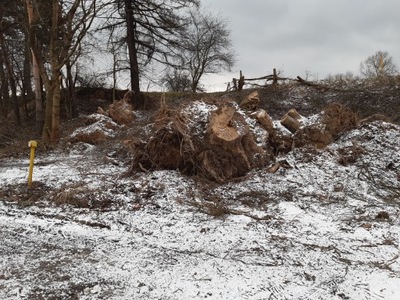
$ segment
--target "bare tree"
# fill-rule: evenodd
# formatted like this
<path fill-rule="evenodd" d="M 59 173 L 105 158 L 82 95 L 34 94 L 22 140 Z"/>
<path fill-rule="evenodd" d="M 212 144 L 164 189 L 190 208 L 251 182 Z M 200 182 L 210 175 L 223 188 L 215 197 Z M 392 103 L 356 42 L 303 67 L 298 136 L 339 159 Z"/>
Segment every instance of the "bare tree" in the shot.
<path fill-rule="evenodd" d="M 370 56 L 364 61 L 360 65 L 360 70 L 362 75 L 368 78 L 378 77 L 391 76 L 397 74 L 397 68 L 388 52 L 384 51 L 377 51 L 376 53 Z"/>
<path fill-rule="evenodd" d="M 18 101 L 17 94 L 17 87 L 12 62 L 9 56 L 9 52 L 10 52 L 6 45 L 2 26 L 0 26 L 0 47 L 2 54 L 2 60 L 5 65 L 6 72 L 9 84 L 11 91 L 12 99 L 14 107 L 14 112 L 17 124 L 21 126 L 21 120 Z"/>
<path fill-rule="evenodd" d="M 30 45 L 35 57 L 40 74 L 41 79 L 44 83 L 46 94 L 46 106 L 44 124 L 42 132 L 42 136 L 43 140 L 55 143 L 59 140 L 60 110 L 61 90 L 61 71 L 66 65 L 70 66 L 74 56 L 78 50 L 82 41 L 90 27 L 96 14 L 96 0 L 91 1 L 79 0 L 52 0 L 51 3 L 47 2 L 49 17 L 46 23 L 36 26 L 31 25 L 30 30 Z M 35 41 L 39 37 L 38 28 L 48 28 L 48 23 L 50 23 L 50 27 L 46 37 L 48 40 L 48 56 Z M 27 0 L 27 8 L 32 20 L 41 20 L 46 21 L 46 19 L 36 17 L 40 14 L 38 10 L 40 0 Z"/>
<path fill-rule="evenodd" d="M 21 121 L 20 112 L 17 94 L 18 85 L 17 70 L 19 68 L 14 57 L 17 55 L 15 50 L 18 48 L 18 41 L 21 37 L 16 16 L 16 9 L 17 5 L 14 1 L 6 0 L 0 7 L 0 61 L 2 62 L 0 75 L 2 83 L 2 96 L 4 95 L 8 102 L 9 97 L 8 93 L 11 92 L 11 98 L 14 110 L 15 119 L 17 124 L 21 126 Z M 3 106 L 6 110 L 7 110 L 7 106 Z M 8 37 L 9 41 L 5 41 Z"/>
<path fill-rule="evenodd" d="M 127 47 L 131 86 L 132 90 L 135 94 L 134 104 L 140 105 L 143 100 L 140 91 L 140 82 L 144 67 L 152 61 L 168 64 L 169 59 L 176 51 L 178 44 L 178 38 L 180 31 L 182 31 L 186 23 L 186 19 L 182 11 L 193 5 L 198 6 L 200 0 L 114 0 L 109 3 L 107 22 L 101 29 L 108 29 L 114 35 L 119 32 L 120 27 L 125 28 L 125 34 L 121 35 L 119 40 L 115 39 L 115 43 L 121 47 Z M 117 48 L 113 47 L 114 54 L 119 52 Z"/>
<path fill-rule="evenodd" d="M 181 44 L 181 50 L 177 56 L 178 61 L 189 71 L 191 79 L 191 89 L 193 93 L 198 90 L 201 77 L 205 74 L 217 73 L 223 70 L 230 70 L 235 61 L 235 57 L 230 36 L 230 32 L 225 21 L 219 17 L 214 16 L 210 14 L 204 14 L 199 10 L 195 10 L 190 13 L 190 24 L 187 30 L 181 37 L 180 46 Z"/>
<path fill-rule="evenodd" d="M 33 0 L 26 0 L 26 5 L 28 17 L 28 32 L 29 48 L 31 51 L 32 62 L 33 78 L 34 87 L 35 95 L 35 116 L 36 126 L 39 133 L 42 129 L 44 121 L 43 103 L 42 94 L 42 86 L 40 76 L 40 71 L 34 51 L 32 49 L 32 45 L 37 48 L 38 46 L 35 29 L 39 22 L 39 15 L 37 12 L 37 8 L 35 11 Z"/>
<path fill-rule="evenodd" d="M 179 68 L 173 68 L 167 70 L 164 76 L 161 80 L 162 84 L 165 85 L 168 90 L 168 91 L 175 92 L 189 92 L 191 89 L 191 81 L 190 76 L 188 72 Z"/>

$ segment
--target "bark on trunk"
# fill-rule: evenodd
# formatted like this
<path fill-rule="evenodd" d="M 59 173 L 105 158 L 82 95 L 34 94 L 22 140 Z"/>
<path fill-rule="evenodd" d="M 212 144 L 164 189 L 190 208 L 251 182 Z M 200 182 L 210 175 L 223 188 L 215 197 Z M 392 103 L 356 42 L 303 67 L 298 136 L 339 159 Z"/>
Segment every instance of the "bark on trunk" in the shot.
<path fill-rule="evenodd" d="M 16 84 L 14 76 L 13 68 L 12 64 L 8 55 L 8 52 L 6 48 L 3 32 L 0 27 L 0 43 L 3 54 L 3 59 L 6 67 L 8 80 L 10 85 L 12 99 L 13 101 L 13 106 L 14 110 L 15 120 L 18 125 L 21 125 L 21 120 L 18 101 L 17 94 Z"/>
<path fill-rule="evenodd" d="M 57 143 L 59 139 L 60 135 L 59 131 L 60 123 L 60 111 L 61 91 L 60 87 L 61 83 L 60 80 L 60 76 L 57 76 L 57 74 L 54 75 L 53 84 L 53 96 L 52 111 L 51 109 L 52 116 L 51 139 L 52 143 Z"/>
<path fill-rule="evenodd" d="M 133 13 L 132 0 L 124 0 L 125 8 L 126 19 L 127 31 L 127 39 L 130 68 L 131 86 L 132 91 L 135 93 L 134 102 L 134 106 L 138 106 L 143 105 L 143 100 L 141 96 L 140 89 L 139 67 L 138 62 L 136 44 L 136 24 Z"/>
<path fill-rule="evenodd" d="M 8 114 L 9 98 L 8 84 L 6 82 L 8 81 L 3 65 L 4 67 L 4 59 L 2 55 L 2 52 L 0 52 L 0 113 L 2 117 L 6 118 Z"/>
<path fill-rule="evenodd" d="M 34 30 L 37 19 L 34 12 L 34 8 L 31 0 L 26 0 L 26 4 L 27 8 L 29 24 L 29 42 L 31 47 L 32 59 L 33 78 L 34 82 L 35 100 L 35 110 L 36 128 L 39 133 L 43 131 L 44 121 L 43 101 L 42 96 L 42 88 L 40 70 L 36 56 L 32 46 L 35 45 L 36 48 L 36 40 Z"/>
<path fill-rule="evenodd" d="M 46 106 L 44 118 L 44 122 L 42 132 L 42 138 L 44 142 L 50 142 L 51 138 L 52 117 L 52 111 L 51 109 L 53 105 L 53 91 L 51 87 L 52 86 L 46 86 Z"/>
<path fill-rule="evenodd" d="M 32 58 L 33 76 L 34 80 L 35 102 L 35 111 L 36 127 L 39 133 L 42 130 L 44 121 L 44 112 L 43 105 L 42 90 L 42 86 L 40 76 L 40 72 L 38 64 L 35 55 L 32 50 Z"/>
<path fill-rule="evenodd" d="M 23 77 L 22 85 L 24 102 L 25 106 L 25 115 L 27 119 L 29 116 L 29 111 L 27 107 L 28 102 L 32 100 L 33 98 L 33 94 L 31 77 L 32 69 L 30 55 L 30 51 L 28 41 L 29 38 L 27 33 L 25 33 L 25 40 L 27 41 L 25 45 L 24 56 Z"/>
<path fill-rule="evenodd" d="M 69 118 L 78 116 L 77 111 L 77 107 L 75 89 L 75 80 L 72 71 L 72 66 L 69 60 L 66 64 L 66 84 L 67 96 L 65 101 L 66 105 L 67 117 Z"/>
<path fill-rule="evenodd" d="M 60 64 L 59 59 L 58 47 L 57 43 L 58 39 L 58 25 L 59 21 L 60 5 L 59 0 L 53 0 L 52 13 L 52 23 L 50 35 L 50 61 L 52 72 L 51 84 L 52 96 L 52 105 L 46 108 L 46 116 L 47 112 L 51 117 L 51 124 L 50 141 L 54 144 L 58 142 L 59 138 L 60 112 L 60 106 L 61 92 L 60 88 L 61 82 L 61 74 L 59 68 Z"/>

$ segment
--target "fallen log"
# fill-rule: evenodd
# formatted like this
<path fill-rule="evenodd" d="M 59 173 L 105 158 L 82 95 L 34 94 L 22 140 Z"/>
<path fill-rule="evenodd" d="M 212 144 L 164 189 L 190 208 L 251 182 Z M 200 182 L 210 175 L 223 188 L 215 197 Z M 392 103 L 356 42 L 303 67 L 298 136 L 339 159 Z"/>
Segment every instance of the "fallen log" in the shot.
<path fill-rule="evenodd" d="M 296 109 L 293 108 L 289 110 L 287 114 L 288 115 L 294 119 L 299 120 L 302 118 L 300 114 L 298 113 Z"/>
<path fill-rule="evenodd" d="M 283 119 L 279 122 L 292 133 L 294 133 L 299 129 L 301 125 L 299 121 L 298 120 L 293 118 L 287 114 L 282 118 Z"/>
<path fill-rule="evenodd" d="M 297 81 L 302 84 L 307 86 L 314 87 L 318 89 L 325 90 L 329 89 L 329 87 L 319 84 L 309 81 L 305 80 L 299 76 L 297 76 Z"/>
<path fill-rule="evenodd" d="M 262 109 L 261 109 L 257 111 L 256 115 L 255 115 L 257 120 L 262 126 L 262 127 L 268 131 L 269 135 L 274 135 L 274 127 L 272 119 L 266 111 Z"/>

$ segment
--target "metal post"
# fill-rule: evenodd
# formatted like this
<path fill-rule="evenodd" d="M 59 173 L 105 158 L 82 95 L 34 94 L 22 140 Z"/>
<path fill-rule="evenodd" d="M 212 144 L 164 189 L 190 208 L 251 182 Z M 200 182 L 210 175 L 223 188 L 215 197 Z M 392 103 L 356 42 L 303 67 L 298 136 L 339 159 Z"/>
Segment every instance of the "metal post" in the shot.
<path fill-rule="evenodd" d="M 29 171 L 28 180 L 28 184 L 29 188 L 32 184 L 33 168 L 34 165 L 35 149 L 37 146 L 37 142 L 33 140 L 32 140 L 28 142 L 28 147 L 30 147 L 30 160 Z"/>

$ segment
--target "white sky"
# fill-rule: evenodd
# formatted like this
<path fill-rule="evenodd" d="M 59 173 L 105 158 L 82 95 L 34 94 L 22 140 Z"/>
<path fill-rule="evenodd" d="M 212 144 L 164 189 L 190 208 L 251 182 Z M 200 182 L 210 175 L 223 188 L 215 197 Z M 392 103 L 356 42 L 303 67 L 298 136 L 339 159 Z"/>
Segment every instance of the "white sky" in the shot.
<path fill-rule="evenodd" d="M 201 0 L 203 7 L 227 20 L 237 57 L 237 63 L 231 73 L 226 73 L 221 76 L 208 76 L 204 78 L 203 82 L 208 90 L 222 90 L 226 88 L 226 83 L 234 77 L 238 78 L 239 70 L 243 70 L 245 77 L 256 77 L 271 74 L 274 67 L 283 71 L 284 75 L 288 77 L 305 76 L 306 71 L 312 75 L 313 79 L 321 79 L 330 74 L 344 73 L 348 71 L 358 74 L 360 62 L 378 50 L 388 51 L 398 67 L 400 63 L 400 0 L 303 0 L 299 1 L 283 0 Z"/>

